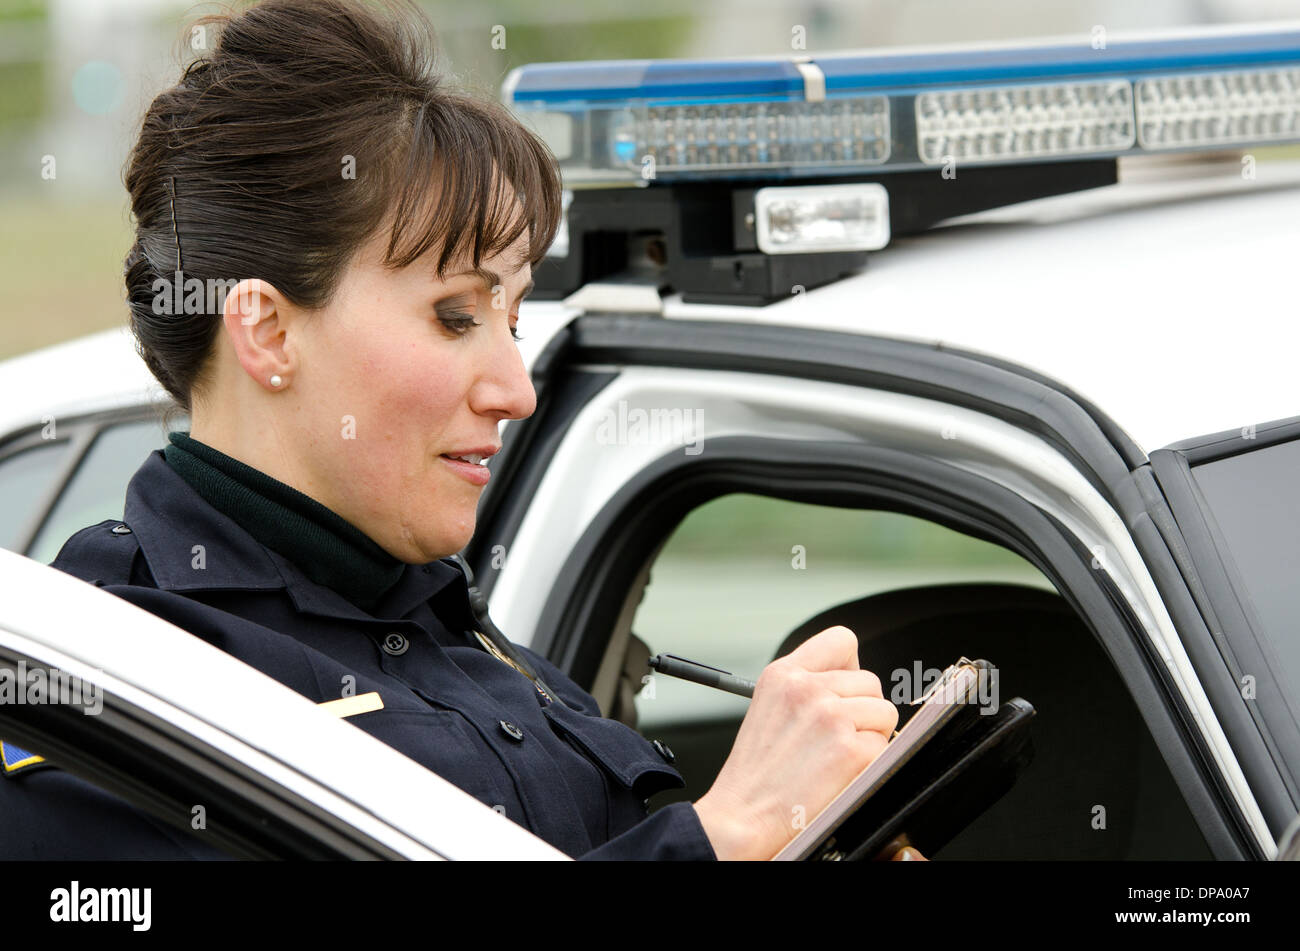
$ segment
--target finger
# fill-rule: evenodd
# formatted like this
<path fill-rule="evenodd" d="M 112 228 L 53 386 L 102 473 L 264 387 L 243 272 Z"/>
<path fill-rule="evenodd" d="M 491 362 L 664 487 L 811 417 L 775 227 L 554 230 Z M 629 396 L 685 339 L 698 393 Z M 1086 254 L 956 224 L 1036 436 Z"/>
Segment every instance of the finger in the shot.
<path fill-rule="evenodd" d="M 788 656 L 791 661 L 810 671 L 843 670 L 859 670 L 857 637 L 845 626 L 835 626 L 820 632 L 807 640 Z"/>
<path fill-rule="evenodd" d="M 908 846 L 901 849 L 894 853 L 890 860 L 893 861 L 928 861 L 918 850 L 913 847 Z"/>
<path fill-rule="evenodd" d="M 889 745 L 889 737 L 887 733 L 883 733 L 876 730 L 862 730 L 855 734 L 858 742 L 863 751 L 862 768 L 866 767 L 882 754 Z"/>
<path fill-rule="evenodd" d="M 883 697 L 883 689 L 879 678 L 870 670 L 830 670 L 816 673 L 816 681 L 819 686 L 843 697 Z"/>
<path fill-rule="evenodd" d="M 851 717 L 857 731 L 873 731 L 883 734 L 887 740 L 896 726 L 899 718 L 898 708 L 888 700 L 872 697 L 849 697 L 839 701 L 839 707 L 844 710 L 847 717 Z"/>

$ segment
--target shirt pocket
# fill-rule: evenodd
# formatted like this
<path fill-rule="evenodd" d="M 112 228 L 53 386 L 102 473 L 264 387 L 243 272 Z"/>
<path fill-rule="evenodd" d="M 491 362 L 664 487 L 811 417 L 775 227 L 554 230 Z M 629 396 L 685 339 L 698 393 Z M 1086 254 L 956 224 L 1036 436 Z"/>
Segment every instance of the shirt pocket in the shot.
<path fill-rule="evenodd" d="M 618 721 L 580 713 L 555 704 L 550 704 L 542 709 L 553 724 L 583 750 L 588 757 L 620 784 L 633 792 L 638 799 L 643 800 L 664 789 L 685 787 L 685 782 L 678 771 L 669 765 L 651 743 L 634 730 Z"/>
<path fill-rule="evenodd" d="M 456 711 L 431 709 L 427 710 L 385 709 L 356 718 L 350 722 L 447 780 L 489 807 L 496 808 L 517 821 L 523 810 L 513 791 L 513 783 L 496 753 L 478 737 L 472 726 Z"/>

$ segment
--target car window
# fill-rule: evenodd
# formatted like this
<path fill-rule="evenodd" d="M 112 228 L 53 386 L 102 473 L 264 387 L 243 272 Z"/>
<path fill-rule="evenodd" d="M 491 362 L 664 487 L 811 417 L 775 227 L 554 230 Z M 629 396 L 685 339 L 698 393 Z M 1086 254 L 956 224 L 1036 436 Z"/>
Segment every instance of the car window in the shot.
<path fill-rule="evenodd" d="M 690 512 L 657 556 L 631 631 L 654 652 L 671 652 L 752 678 L 769 662 L 823 628 L 842 623 L 858 635 L 863 664 L 880 677 L 885 697 L 900 705 L 916 697 L 942 668 L 963 655 L 990 660 L 999 669 L 1001 701 L 1020 695 L 1034 706 L 1033 758 L 1012 789 L 935 855 L 940 858 L 971 859 L 1193 859 L 1210 857 L 1209 849 L 1136 704 L 1090 626 L 1037 568 L 1014 552 L 918 517 L 890 512 L 835 508 L 736 493 L 719 498 Z M 749 700 L 654 673 L 636 698 L 639 730 L 669 746 L 687 787 L 656 794 L 651 809 L 705 794 L 728 756 Z"/>
<path fill-rule="evenodd" d="M 1192 466 L 1192 474 L 1205 499 L 1239 571 L 1237 576 L 1248 591 L 1257 617 L 1279 666 L 1277 672 L 1293 696 L 1300 692 L 1300 638 L 1295 636 L 1295 619 L 1300 610 L 1300 591 L 1295 582 L 1300 565 L 1300 540 L 1295 527 L 1300 524 L 1300 497 L 1296 475 L 1300 470 L 1300 441 L 1294 440 Z"/>
<path fill-rule="evenodd" d="M 150 452 L 166 445 L 166 430 L 159 420 L 150 419 L 109 426 L 99 433 L 40 530 L 28 554 L 34 559 L 47 564 L 54 560 L 65 541 L 78 530 L 109 518 L 122 518 L 126 487 L 132 476 Z"/>
<path fill-rule="evenodd" d="M 38 444 L 9 456 L 0 462 L 0 523 L 0 546 L 14 551 L 24 542 L 23 538 L 36 507 L 49 488 L 66 459 L 72 443 L 66 439 Z"/>
<path fill-rule="evenodd" d="M 983 581 L 1025 584 L 1054 589 L 1035 567 L 1010 551 L 919 518 L 891 512 L 842 509 L 736 493 L 717 498 L 690 513 L 669 540 L 652 568 L 651 579 L 632 629 L 655 652 L 669 652 L 755 678 L 793 629 L 826 608 L 879 592 L 945 583 Z M 638 724 L 643 728 L 690 719 L 744 715 L 747 700 L 668 677 L 655 677 L 653 690 L 643 690 L 637 699 Z"/>

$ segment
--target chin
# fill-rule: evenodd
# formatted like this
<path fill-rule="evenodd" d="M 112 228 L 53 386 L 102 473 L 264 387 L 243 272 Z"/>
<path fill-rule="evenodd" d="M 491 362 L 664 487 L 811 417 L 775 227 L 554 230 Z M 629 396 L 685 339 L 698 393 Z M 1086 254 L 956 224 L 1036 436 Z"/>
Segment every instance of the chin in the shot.
<path fill-rule="evenodd" d="M 472 522 L 466 527 L 453 529 L 447 526 L 440 526 L 441 530 L 432 534 L 406 535 L 402 551 L 387 549 L 399 560 L 407 564 L 420 565 L 427 564 L 460 552 L 469 542 L 472 536 L 474 526 Z"/>
<path fill-rule="evenodd" d="M 470 541 L 475 527 L 472 520 L 468 525 L 459 530 L 450 531 L 433 541 L 433 545 L 428 550 L 432 552 L 430 560 L 447 557 L 463 550 Z"/>

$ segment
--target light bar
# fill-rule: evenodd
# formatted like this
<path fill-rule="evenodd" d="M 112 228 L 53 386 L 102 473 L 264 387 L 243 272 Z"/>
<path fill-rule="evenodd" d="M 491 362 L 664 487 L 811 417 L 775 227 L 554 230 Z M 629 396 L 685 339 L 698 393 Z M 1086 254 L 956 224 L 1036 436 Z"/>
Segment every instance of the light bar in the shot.
<path fill-rule="evenodd" d="M 1131 86 L 1125 81 L 1104 80 L 1099 82 L 1011 86 L 922 93 L 914 97 L 919 158 L 927 165 L 941 165 L 949 159 L 991 161 L 1060 155 L 1074 156 L 1127 151 L 1135 144 L 1135 128 Z"/>
<path fill-rule="evenodd" d="M 830 102 L 805 103 L 773 102 L 665 106 L 629 108 L 623 115 L 612 117 L 610 139 L 615 160 L 639 165 L 645 155 L 653 157 L 648 169 L 657 176 L 667 173 L 754 169 L 778 170 L 792 166 L 813 165 L 856 168 L 884 163 L 890 152 L 887 98 L 880 96 L 846 98 Z"/>
<path fill-rule="evenodd" d="M 1157 39 L 1104 38 L 996 48 L 859 52 L 709 61 L 665 60 L 536 64 L 514 69 L 503 86 L 503 99 L 547 141 L 561 163 L 568 188 L 709 179 L 782 178 L 893 172 L 965 164 L 1009 164 L 1300 141 L 1300 27 L 1294 24 L 1274 31 L 1208 30 Z"/>
<path fill-rule="evenodd" d="M 1139 81 L 1136 86 L 1139 143 L 1146 149 L 1293 140 L 1300 136 L 1300 69 L 1285 69 L 1163 77 Z"/>

